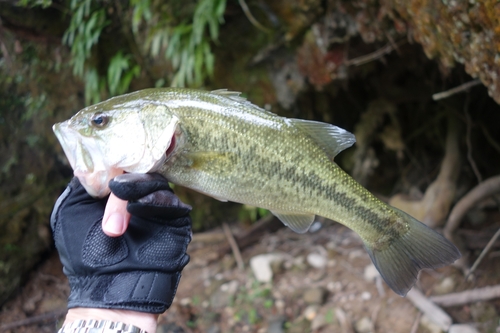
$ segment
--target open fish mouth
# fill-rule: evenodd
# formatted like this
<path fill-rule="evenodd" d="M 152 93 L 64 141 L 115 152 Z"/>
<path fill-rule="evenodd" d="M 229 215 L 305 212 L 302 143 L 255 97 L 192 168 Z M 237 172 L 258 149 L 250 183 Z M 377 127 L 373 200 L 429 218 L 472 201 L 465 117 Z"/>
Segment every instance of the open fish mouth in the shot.
<path fill-rule="evenodd" d="M 118 175 L 124 173 L 120 168 L 107 167 L 102 163 L 102 159 L 97 157 L 101 155 L 97 146 L 91 154 L 86 147 L 93 142 L 87 142 L 84 146 L 82 137 L 74 130 L 69 127 L 67 122 L 54 124 L 53 130 L 60 143 L 69 162 L 74 172 L 74 174 L 80 181 L 80 182 L 91 196 L 102 198 L 110 193 L 108 185 L 109 181 Z"/>

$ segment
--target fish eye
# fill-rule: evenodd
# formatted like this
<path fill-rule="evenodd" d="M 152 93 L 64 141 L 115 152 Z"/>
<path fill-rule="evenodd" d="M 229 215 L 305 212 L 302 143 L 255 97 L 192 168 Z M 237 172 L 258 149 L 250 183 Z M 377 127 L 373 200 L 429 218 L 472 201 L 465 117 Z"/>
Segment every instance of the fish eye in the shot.
<path fill-rule="evenodd" d="M 109 118 L 106 114 L 99 112 L 98 112 L 94 114 L 91 119 L 91 122 L 93 126 L 102 128 L 103 127 L 108 123 L 109 119 Z"/>

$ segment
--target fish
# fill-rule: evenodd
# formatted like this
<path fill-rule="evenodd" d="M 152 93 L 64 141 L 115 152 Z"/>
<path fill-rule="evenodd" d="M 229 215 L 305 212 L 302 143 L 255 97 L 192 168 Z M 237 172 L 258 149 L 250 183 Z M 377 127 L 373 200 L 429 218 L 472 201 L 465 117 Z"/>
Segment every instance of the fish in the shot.
<path fill-rule="evenodd" d="M 402 297 L 415 285 L 420 269 L 443 267 L 462 257 L 457 248 L 443 236 L 404 212 L 383 202 L 358 183 L 334 162 L 334 156 L 356 143 L 353 134 L 335 125 L 314 121 L 281 117 L 253 104 L 238 93 L 226 90 L 207 91 L 183 88 L 152 88 L 118 96 L 83 109 L 68 120 L 54 125 L 53 129 L 74 171 L 89 194 L 99 198 L 109 194 L 108 182 L 118 174 L 159 172 L 174 184 L 186 187 L 222 201 L 230 201 L 267 209 L 292 230 L 299 233 L 305 233 L 318 215 L 345 225 L 359 235 L 373 263 L 388 286 Z"/>

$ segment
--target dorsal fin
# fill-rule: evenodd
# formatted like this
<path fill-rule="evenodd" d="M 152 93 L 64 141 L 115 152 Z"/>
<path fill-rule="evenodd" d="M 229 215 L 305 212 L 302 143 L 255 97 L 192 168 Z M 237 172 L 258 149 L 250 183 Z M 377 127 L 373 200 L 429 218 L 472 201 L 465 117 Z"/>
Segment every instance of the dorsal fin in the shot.
<path fill-rule="evenodd" d="M 347 148 L 351 147 L 356 141 L 355 136 L 351 133 L 337 126 L 321 122 L 296 119 L 288 119 L 292 124 L 307 134 L 318 143 L 332 160 L 340 152 Z"/>
<path fill-rule="evenodd" d="M 211 93 L 219 95 L 229 99 L 235 102 L 243 104 L 248 107 L 250 107 L 257 111 L 258 111 L 269 114 L 275 116 L 277 115 L 256 105 L 247 100 L 246 98 L 241 96 L 241 92 L 231 91 L 230 91 L 226 89 L 219 89 L 217 90 L 211 91 Z"/>
<path fill-rule="evenodd" d="M 231 91 L 230 91 L 227 89 L 219 89 L 211 91 L 211 93 L 223 96 L 237 102 L 244 103 L 250 103 L 246 98 L 241 96 L 241 92 Z"/>

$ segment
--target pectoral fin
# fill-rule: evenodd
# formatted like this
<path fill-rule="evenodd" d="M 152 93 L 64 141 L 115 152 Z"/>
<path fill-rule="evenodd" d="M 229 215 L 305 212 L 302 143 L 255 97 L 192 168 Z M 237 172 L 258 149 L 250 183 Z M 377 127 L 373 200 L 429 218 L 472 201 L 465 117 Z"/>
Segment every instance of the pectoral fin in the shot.
<path fill-rule="evenodd" d="M 189 167 L 202 171 L 210 172 L 216 170 L 222 170 L 230 167 L 234 164 L 233 153 L 225 152 L 215 152 L 209 151 L 207 152 L 193 152 L 185 154 L 185 156 L 189 162 Z"/>
<path fill-rule="evenodd" d="M 274 215 L 287 226 L 297 233 L 305 233 L 309 229 L 311 225 L 314 221 L 315 215 L 303 215 L 285 212 L 270 211 Z"/>

